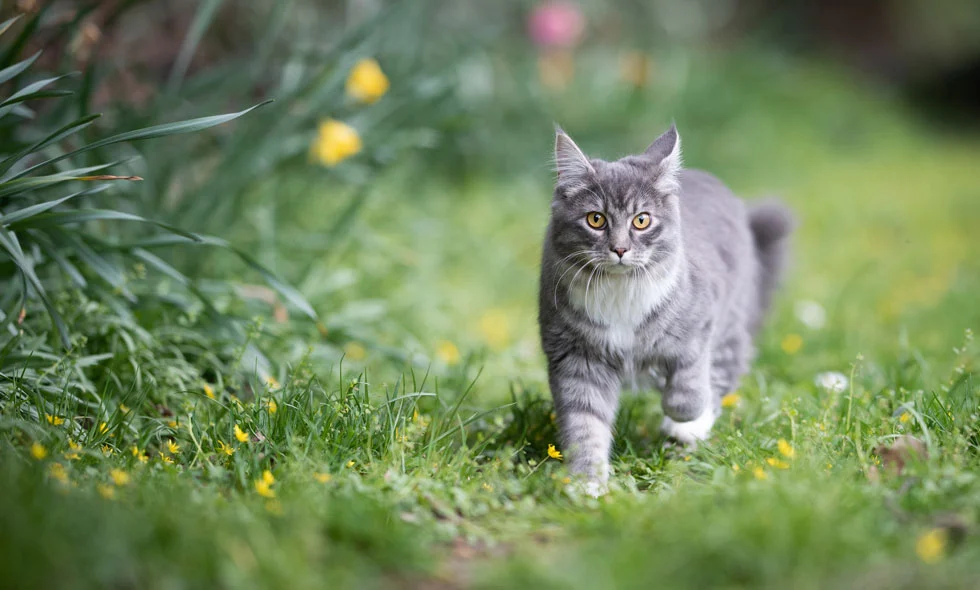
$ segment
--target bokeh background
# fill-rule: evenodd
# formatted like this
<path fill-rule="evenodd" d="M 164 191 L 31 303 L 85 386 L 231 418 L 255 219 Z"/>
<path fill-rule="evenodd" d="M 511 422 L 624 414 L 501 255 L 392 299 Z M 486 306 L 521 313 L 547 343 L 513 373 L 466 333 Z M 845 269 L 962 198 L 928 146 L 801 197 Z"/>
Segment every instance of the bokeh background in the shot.
<path fill-rule="evenodd" d="M 150 450 L 156 475 L 169 477 L 172 464 L 222 493 L 248 495 L 261 471 L 327 462 L 333 475 L 364 461 L 357 497 L 390 488 L 387 460 L 415 478 L 404 457 L 391 459 L 404 430 L 372 440 L 373 417 L 351 427 L 342 446 L 318 428 L 319 410 L 291 419 L 268 404 L 338 390 L 354 375 L 376 393 L 437 391 L 444 404 L 420 397 L 415 412 L 471 411 L 460 433 L 460 474 L 509 444 L 527 482 L 554 435 L 536 323 L 537 268 L 551 194 L 553 125 L 558 122 L 588 154 L 608 159 L 639 151 L 676 121 L 688 166 L 710 170 L 747 200 L 777 195 L 799 216 L 791 270 L 759 345 L 760 358 L 746 388 L 760 431 L 783 418 L 792 399 L 827 400 L 819 375 L 836 371 L 860 384 L 869 429 L 878 428 L 910 392 L 950 390 L 945 376 L 969 374 L 975 362 L 963 346 L 964 330 L 980 328 L 980 167 L 980 4 L 973 0 L 554 0 L 346 0 L 123 0 L 90 2 L 20 0 L 0 3 L 0 215 L 0 416 L 7 481 L 23 481 L 19 466 L 65 454 L 70 477 L 94 484 L 131 445 L 136 469 Z M 501 531 L 485 515 L 523 505 L 516 490 L 506 501 L 466 504 L 460 483 L 440 471 L 419 496 L 384 496 L 363 513 L 329 508 L 330 539 L 367 571 L 419 554 L 411 530 L 398 529 L 390 555 L 383 548 L 393 514 L 437 514 L 433 539 Z M 217 573 L 162 540 L 158 554 L 119 541 L 118 553 L 142 581 L 170 556 L 183 565 L 158 580 L 200 570 L 230 586 L 249 577 L 237 548 Z M 30 510 L 0 512 L 11 546 L 44 547 L 63 533 L 55 517 L 36 525 L 49 508 L 21 483 L 3 486 Z M 270 557 L 257 557 L 266 582 L 305 576 L 302 536 L 264 536 Z M 655 403 L 629 417 L 616 453 L 657 456 Z M 665 489 L 664 477 L 681 469 L 657 463 L 630 471 L 639 489 Z M 220 456 L 233 426 L 252 420 L 263 439 L 239 438 L 237 455 Z M 56 554 L 79 571 L 107 556 L 84 555 L 66 543 Z M 854 453 L 863 470 L 868 454 L 847 442 L 854 432 L 842 429 L 836 453 Z M 182 545 L 210 556 L 210 537 L 201 532 Z M 105 532 L 117 541 L 133 531 L 121 515 Z M 161 481 L 196 499 L 199 489 L 175 476 Z M 828 533 L 814 554 L 832 557 L 841 545 Z M 141 511 L 175 507 L 148 491 Z M 78 444 L 91 451 L 87 472 L 73 467 Z M 453 429 L 449 420 L 426 439 L 430 450 Z M 241 114 L 188 125 L 153 127 L 223 113 Z M 764 512 L 776 496 L 750 495 L 748 503 Z M 480 524 L 468 529 L 433 497 Z M 818 558 L 797 580 L 828 571 Z M 381 459 L 350 454 L 381 445 Z M 975 396 L 960 407 L 975 423 Z M 228 413 L 203 409 L 216 395 Z M 11 568 L 31 562 L 5 550 Z M 693 520 L 707 503 L 679 510 Z M 190 508 L 177 530 L 194 530 Z M 736 537 L 753 526 L 747 519 L 731 528 Z M 184 454 L 168 453 L 167 440 L 182 445 Z M 212 424 L 184 428 L 203 414 Z"/>

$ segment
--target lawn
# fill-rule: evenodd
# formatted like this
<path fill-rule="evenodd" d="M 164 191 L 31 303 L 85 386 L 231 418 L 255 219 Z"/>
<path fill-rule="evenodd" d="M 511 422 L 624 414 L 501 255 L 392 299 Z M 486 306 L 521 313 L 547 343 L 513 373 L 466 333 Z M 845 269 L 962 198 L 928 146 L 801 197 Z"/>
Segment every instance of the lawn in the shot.
<path fill-rule="evenodd" d="M 598 499 L 577 495 L 562 467 L 544 368 L 536 332 L 536 268 L 549 207 L 551 119 L 534 128 L 497 132 L 498 148 L 537 154 L 521 164 L 468 172 L 461 178 L 431 172 L 424 153 L 386 170 L 364 190 L 348 195 L 316 175 L 278 172 L 243 199 L 242 217 L 220 234 L 294 284 L 319 315 L 314 322 L 254 285 L 261 302 L 247 305 L 220 291 L 216 296 L 245 326 L 245 339 L 211 337 L 214 325 L 200 307 L 139 308 L 124 322 L 105 302 L 71 289 L 57 299 L 74 333 L 87 335 L 70 353 L 5 356 L 0 416 L 0 581 L 9 588 L 405 588 L 705 588 L 963 588 L 980 586 L 980 384 L 977 380 L 980 274 L 976 228 L 980 226 L 979 139 L 937 132 L 895 99 L 821 63 L 775 61 L 751 53 L 694 65 L 686 91 L 603 131 L 593 117 L 614 116 L 555 98 L 549 110 L 585 148 L 608 158 L 641 149 L 676 117 L 689 166 L 709 169 L 747 199 L 778 193 L 799 215 L 792 268 L 759 343 L 759 356 L 708 442 L 693 450 L 664 447 L 657 434 L 659 397 L 650 391 L 627 394 L 618 420 L 610 493 Z M 34 304 L 25 324 L 38 341 L 54 339 L 41 304 Z M 153 293 L 157 285 L 134 268 L 127 282 L 136 293 Z M 256 371 L 255 346 L 269 359 L 268 371 Z M 211 270 L 227 261 L 219 256 L 200 263 Z"/>

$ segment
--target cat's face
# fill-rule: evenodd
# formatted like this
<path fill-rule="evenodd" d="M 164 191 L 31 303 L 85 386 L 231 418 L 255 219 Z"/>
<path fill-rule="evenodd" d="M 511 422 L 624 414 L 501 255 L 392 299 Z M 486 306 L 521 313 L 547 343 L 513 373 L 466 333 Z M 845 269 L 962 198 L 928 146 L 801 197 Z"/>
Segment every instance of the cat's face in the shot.
<path fill-rule="evenodd" d="M 641 273 L 650 266 L 663 261 L 674 252 L 679 242 L 679 209 L 677 201 L 677 176 L 680 166 L 679 138 L 673 126 L 643 154 L 609 162 L 587 158 L 567 135 L 559 130 L 556 139 L 556 157 L 558 176 L 552 208 L 552 244 L 563 266 L 583 266 L 585 270 L 612 274 Z"/>

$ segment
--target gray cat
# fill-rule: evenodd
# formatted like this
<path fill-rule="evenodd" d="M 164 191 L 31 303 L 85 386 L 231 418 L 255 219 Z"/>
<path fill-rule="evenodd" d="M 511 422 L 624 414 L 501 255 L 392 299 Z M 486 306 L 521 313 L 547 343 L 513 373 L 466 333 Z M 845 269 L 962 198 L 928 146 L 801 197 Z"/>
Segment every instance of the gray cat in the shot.
<path fill-rule="evenodd" d="M 674 125 L 643 153 L 610 162 L 588 158 L 560 128 L 556 130 L 555 154 L 558 176 L 543 251 L 539 299 L 539 323 L 559 428 L 571 472 L 583 477 L 588 491 L 596 496 L 605 490 L 612 433 L 621 387 L 651 375 L 661 392 L 665 416 L 661 428 L 665 435 L 687 445 L 706 439 L 721 408 L 721 397 L 735 389 L 740 378 L 747 372 L 754 353 L 752 338 L 760 325 L 781 272 L 787 238 L 793 226 L 791 214 L 778 203 L 767 203 L 749 209 L 714 176 L 702 171 L 682 169 L 680 139 Z"/>

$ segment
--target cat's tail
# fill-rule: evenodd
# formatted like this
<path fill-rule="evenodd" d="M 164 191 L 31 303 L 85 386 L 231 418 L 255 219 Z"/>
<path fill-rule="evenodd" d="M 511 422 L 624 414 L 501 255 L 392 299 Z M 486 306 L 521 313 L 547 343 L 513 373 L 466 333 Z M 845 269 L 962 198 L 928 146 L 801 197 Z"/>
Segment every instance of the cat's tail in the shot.
<path fill-rule="evenodd" d="M 760 324 L 763 315 L 770 305 L 773 294 L 779 283 L 785 266 L 788 253 L 788 238 L 795 226 L 794 218 L 790 210 L 778 200 L 768 200 L 755 205 L 749 210 L 749 223 L 761 269 L 759 280 L 759 312 L 756 324 Z"/>

